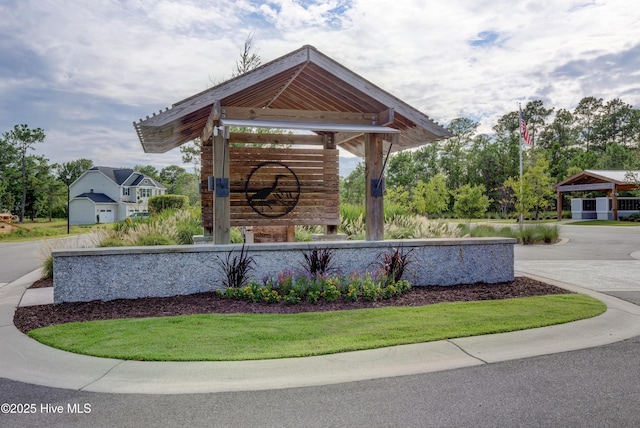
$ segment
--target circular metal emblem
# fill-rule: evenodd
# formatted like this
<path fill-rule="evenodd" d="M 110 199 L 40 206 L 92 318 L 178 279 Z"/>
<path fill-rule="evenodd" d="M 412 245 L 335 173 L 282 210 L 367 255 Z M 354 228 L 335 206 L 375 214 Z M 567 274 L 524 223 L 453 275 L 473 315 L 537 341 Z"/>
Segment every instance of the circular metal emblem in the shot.
<path fill-rule="evenodd" d="M 300 195 L 300 185 L 297 175 L 287 166 L 278 162 L 264 162 L 256 167 L 249 176 L 245 184 L 245 194 L 248 202 L 252 209 L 258 214 L 265 217 L 275 218 L 284 216 L 293 210 L 299 201 Z"/>

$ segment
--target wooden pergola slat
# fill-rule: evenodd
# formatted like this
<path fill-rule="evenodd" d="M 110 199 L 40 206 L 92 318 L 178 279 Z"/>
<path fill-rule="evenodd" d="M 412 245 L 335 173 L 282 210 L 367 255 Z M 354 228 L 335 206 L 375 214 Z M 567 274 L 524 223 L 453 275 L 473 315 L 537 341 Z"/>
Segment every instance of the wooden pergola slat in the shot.
<path fill-rule="evenodd" d="M 238 182 L 230 174 L 229 161 L 232 150 L 230 143 L 251 144 L 279 144 L 318 147 L 331 151 L 339 147 L 364 158 L 367 172 L 367 240 L 383 239 L 383 214 L 382 185 L 383 153 L 413 148 L 452 136 L 447 130 L 424 114 L 323 54 L 310 45 L 299 49 L 241 75 L 185 99 L 158 113 L 133 123 L 145 153 L 163 153 L 198 138 L 202 140 L 201 200 L 203 219 L 207 232 L 215 235 L 215 243 L 228 243 L 230 225 L 236 223 L 230 219 L 232 192 L 225 193 L 224 188 Z M 229 134 L 230 126 L 257 128 L 301 129 L 317 135 Z M 317 177 L 332 189 L 338 181 L 337 156 L 333 165 L 334 160 L 326 157 L 324 172 Z M 311 220 L 327 226 L 327 231 L 336 232 L 335 217 L 328 220 L 320 216 Z M 333 209 L 340 199 L 337 190 L 333 196 L 326 195 L 327 205 Z M 207 190 L 210 176 L 215 177 L 216 191 Z M 292 162 L 299 168 L 304 168 L 304 161 L 293 155 Z M 307 179 L 316 175 L 304 169 L 300 174 Z M 277 221 L 265 219 L 262 223 L 274 225 Z M 321 184 L 308 189 L 312 192 L 322 188 Z"/>

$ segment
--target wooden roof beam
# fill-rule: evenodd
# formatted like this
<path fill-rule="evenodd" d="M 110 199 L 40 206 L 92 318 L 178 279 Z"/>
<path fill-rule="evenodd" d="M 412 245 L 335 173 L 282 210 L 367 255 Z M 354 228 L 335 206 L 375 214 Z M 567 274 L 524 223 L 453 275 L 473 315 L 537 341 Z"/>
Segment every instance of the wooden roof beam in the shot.
<path fill-rule="evenodd" d="M 230 143 L 251 144 L 272 144 L 295 145 L 301 144 L 306 145 L 318 145 L 322 146 L 324 143 L 323 136 L 317 135 L 295 134 L 264 134 L 242 133 L 231 133 L 229 139 Z"/>
<path fill-rule="evenodd" d="M 303 63 L 294 74 L 283 86 L 266 104 L 264 107 L 267 108 L 276 100 L 277 100 L 279 96 L 287 90 L 287 89 L 307 66 L 309 63 L 308 61 L 304 63 Z"/>
<path fill-rule="evenodd" d="M 213 129 L 216 123 L 220 119 L 221 113 L 221 108 L 219 100 L 215 100 L 210 114 L 201 135 L 201 141 L 207 141 L 211 137 L 213 133 Z"/>
<path fill-rule="evenodd" d="M 304 122 L 335 123 L 359 125 L 378 125 L 383 126 L 388 124 L 389 114 L 390 109 L 380 113 L 343 112 L 303 110 L 277 109 L 250 108 L 244 107 L 223 107 L 221 109 L 221 119 L 255 120 L 273 121 L 290 122 Z M 381 119 L 386 122 L 381 124 Z"/>

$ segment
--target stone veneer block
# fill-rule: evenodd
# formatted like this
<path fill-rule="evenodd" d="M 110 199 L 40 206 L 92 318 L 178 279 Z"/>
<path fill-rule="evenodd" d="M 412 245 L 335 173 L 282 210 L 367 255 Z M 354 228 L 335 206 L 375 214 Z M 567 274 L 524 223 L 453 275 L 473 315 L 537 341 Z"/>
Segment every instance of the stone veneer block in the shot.
<path fill-rule="evenodd" d="M 127 247 L 56 250 L 52 252 L 54 263 L 54 303 L 83 302 L 95 300 L 133 299 L 143 297 L 164 297 L 197 293 L 223 288 L 222 281 L 224 275 L 217 261 L 225 258 L 230 251 L 240 252 L 241 245 L 192 245 L 182 246 Z M 514 280 L 514 239 L 502 238 L 449 238 L 441 239 L 370 241 L 345 241 L 302 243 L 256 244 L 246 245 L 246 249 L 256 262 L 252 275 L 259 282 L 265 277 L 274 277 L 285 268 L 294 271 L 302 268 L 303 251 L 313 248 L 333 248 L 335 267 L 343 274 L 375 270 L 381 253 L 401 246 L 405 251 L 412 251 L 410 263 L 403 278 L 408 280 L 415 286 L 437 285 L 442 286 L 483 282 L 488 283 L 508 282 Z"/>

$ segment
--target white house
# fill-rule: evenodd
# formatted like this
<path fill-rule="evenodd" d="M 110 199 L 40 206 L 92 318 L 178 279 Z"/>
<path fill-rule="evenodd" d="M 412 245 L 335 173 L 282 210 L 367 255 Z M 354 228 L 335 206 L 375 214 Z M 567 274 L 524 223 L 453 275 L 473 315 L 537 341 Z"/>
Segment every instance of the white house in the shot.
<path fill-rule="evenodd" d="M 148 213 L 148 199 L 152 196 L 165 194 L 166 187 L 149 177 L 132 169 L 104 167 L 97 166 L 86 171 L 70 185 L 69 218 L 70 224 L 82 224 L 109 223 L 122 220 L 134 213 Z"/>

